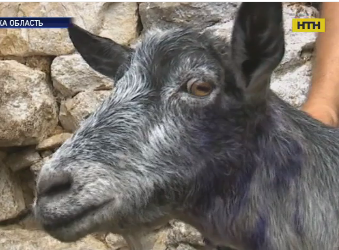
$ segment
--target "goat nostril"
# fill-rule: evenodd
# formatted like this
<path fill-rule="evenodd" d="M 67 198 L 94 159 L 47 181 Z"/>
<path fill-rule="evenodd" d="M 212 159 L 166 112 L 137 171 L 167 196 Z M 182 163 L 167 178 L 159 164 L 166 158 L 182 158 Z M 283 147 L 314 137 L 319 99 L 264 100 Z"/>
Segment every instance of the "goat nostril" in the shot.
<path fill-rule="evenodd" d="M 52 176 L 47 179 L 42 179 L 39 184 L 38 188 L 40 195 L 48 196 L 52 196 L 57 194 L 60 193 L 65 192 L 71 189 L 72 184 L 72 180 L 70 175 L 65 173 L 56 173 L 58 174 Z"/>
<path fill-rule="evenodd" d="M 70 189 L 71 185 L 71 183 L 64 183 L 60 184 L 56 184 L 52 186 L 51 186 L 46 190 L 45 190 L 43 194 L 47 196 L 51 196 L 56 194 L 61 193 Z"/>

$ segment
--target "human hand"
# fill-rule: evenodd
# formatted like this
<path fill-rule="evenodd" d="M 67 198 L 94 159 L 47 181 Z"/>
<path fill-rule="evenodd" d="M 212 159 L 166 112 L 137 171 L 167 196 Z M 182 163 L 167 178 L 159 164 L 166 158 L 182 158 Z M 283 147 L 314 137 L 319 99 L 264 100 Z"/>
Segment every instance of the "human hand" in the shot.
<path fill-rule="evenodd" d="M 302 110 L 304 111 L 314 118 L 330 126 L 334 127 L 338 127 L 339 125 L 339 118 L 335 108 L 334 108 L 329 104 L 323 103 L 325 102 L 306 101 L 304 105 L 302 106 Z"/>

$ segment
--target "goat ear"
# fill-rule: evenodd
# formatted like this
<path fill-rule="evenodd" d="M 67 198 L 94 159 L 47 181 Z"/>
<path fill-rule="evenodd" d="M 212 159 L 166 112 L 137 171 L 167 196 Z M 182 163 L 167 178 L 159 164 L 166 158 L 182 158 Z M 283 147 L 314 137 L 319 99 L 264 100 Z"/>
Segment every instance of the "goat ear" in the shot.
<path fill-rule="evenodd" d="M 260 3 L 248 2 L 242 3 L 239 8 L 233 29 L 231 44 L 232 48 L 232 58 L 236 72 L 237 83 L 239 87 L 243 89 L 245 97 L 264 100 L 268 91 L 271 76 L 274 70 L 279 64 L 284 56 L 285 50 L 283 22 L 282 3 L 270 3 L 266 2 Z"/>
<path fill-rule="evenodd" d="M 98 36 L 91 33 L 73 23 L 68 28 L 69 36 L 73 44 L 76 49 L 91 68 L 102 74 L 111 78 L 114 78 L 120 66 L 126 62 L 130 56 L 133 50 L 129 48 L 119 44 L 115 42 L 110 39 Z"/>

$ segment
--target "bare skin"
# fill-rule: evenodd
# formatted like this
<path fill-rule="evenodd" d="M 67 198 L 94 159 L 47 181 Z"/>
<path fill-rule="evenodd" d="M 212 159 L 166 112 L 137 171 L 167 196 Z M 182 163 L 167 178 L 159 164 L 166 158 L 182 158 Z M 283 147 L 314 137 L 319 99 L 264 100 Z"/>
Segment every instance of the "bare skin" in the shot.
<path fill-rule="evenodd" d="M 319 33 L 316 43 L 316 56 L 311 86 L 308 97 L 302 108 L 302 109 L 313 117 L 328 125 L 336 127 L 339 126 L 339 48 L 338 44 L 339 38 L 339 12 L 339 3 L 333 2 L 322 3 L 321 17 L 326 19 L 326 32 L 322 33 Z"/>

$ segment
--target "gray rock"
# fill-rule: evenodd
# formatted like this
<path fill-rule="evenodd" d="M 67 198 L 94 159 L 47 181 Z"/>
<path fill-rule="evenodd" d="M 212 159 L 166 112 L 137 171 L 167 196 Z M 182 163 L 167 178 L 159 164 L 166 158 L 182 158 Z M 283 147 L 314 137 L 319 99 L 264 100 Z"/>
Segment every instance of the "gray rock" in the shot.
<path fill-rule="evenodd" d="M 197 250 L 197 248 L 195 248 L 192 246 L 185 244 L 179 244 L 178 247 L 175 248 L 175 250 Z"/>
<path fill-rule="evenodd" d="M 124 240 L 122 236 L 109 233 L 105 238 L 105 242 L 110 246 L 111 250 L 121 250 L 122 248 L 126 248 L 127 250 L 127 244 L 125 240 Z"/>
<path fill-rule="evenodd" d="M 50 68 L 52 60 L 52 57 L 50 56 L 30 56 L 26 57 L 12 56 L 0 56 L 0 60 L 14 60 L 29 67 L 29 68 L 36 69 L 43 72 L 47 74 L 50 74 Z"/>
<path fill-rule="evenodd" d="M 66 140 L 72 136 L 72 134 L 70 133 L 62 133 L 60 134 L 54 135 L 44 140 L 37 145 L 36 149 L 40 151 L 43 150 L 54 149 L 62 145 Z"/>
<path fill-rule="evenodd" d="M 35 179 L 37 178 L 43 165 L 49 160 L 52 158 L 52 154 L 50 154 L 34 164 L 30 166 L 30 170 L 33 174 Z M 34 187 L 33 187 L 34 189 L 36 188 Z"/>
<path fill-rule="evenodd" d="M 305 62 L 300 56 L 303 46 L 311 42 L 314 42 L 316 38 L 316 33 L 310 32 L 292 32 L 292 19 L 296 17 L 297 13 L 301 16 L 303 12 L 306 15 L 317 15 L 313 12 L 314 8 L 305 6 L 301 9 L 297 9 L 292 6 L 288 6 L 287 4 L 284 4 L 283 14 L 286 46 L 285 48 L 286 52 L 281 64 L 278 69 L 282 67 L 287 67 L 286 64 L 296 65 L 297 64 L 301 65 Z"/>
<path fill-rule="evenodd" d="M 225 23 L 228 21 L 233 19 L 239 3 L 223 2 L 177 2 L 173 3 L 167 2 L 146 2 L 139 5 L 139 11 L 144 30 L 147 30 L 154 26 L 166 29 L 176 26 L 183 27 L 190 25 L 203 29 L 219 23 Z"/>
<path fill-rule="evenodd" d="M 71 99 L 65 100 L 67 101 L 62 101 L 60 108 L 59 120 L 62 125 L 64 129 L 70 132 L 74 132 L 78 127 L 80 123 L 83 119 L 94 111 L 103 101 L 106 98 L 111 94 L 111 91 L 84 91 L 86 92 L 81 92 Z"/>
<path fill-rule="evenodd" d="M 131 43 L 137 38 L 138 34 L 138 4 L 135 2 L 113 2 L 109 3 L 106 3 L 105 14 L 104 19 L 101 30 L 99 34 L 101 36 L 109 38 L 116 42 L 120 44 L 127 45 Z"/>
<path fill-rule="evenodd" d="M 40 154 L 36 152 L 34 148 L 29 147 L 29 148 L 18 151 L 19 152 L 12 153 L 7 157 L 5 163 L 7 167 L 8 167 L 14 172 L 24 169 L 29 167 L 40 160 L 41 160 Z"/>
<path fill-rule="evenodd" d="M 171 221 L 172 229 L 169 233 L 168 236 L 168 245 L 175 245 L 179 243 L 182 243 L 191 245 L 204 246 L 204 244 L 203 239 L 201 235 L 196 229 L 191 226 L 180 221 L 174 220 L 175 221 Z"/>
<path fill-rule="evenodd" d="M 292 105 L 299 108 L 303 104 L 306 99 L 311 80 L 312 66 L 311 62 L 308 62 L 302 66 L 290 69 L 286 72 L 281 72 L 278 74 L 273 75 L 271 85 L 271 89 L 275 92 L 283 99 Z"/>
<path fill-rule="evenodd" d="M 205 31 L 211 32 L 215 35 L 224 39 L 225 39 L 225 42 L 228 43 L 231 41 L 232 33 L 233 28 L 234 20 L 232 20 L 225 23 L 219 23 L 210 27 L 206 28 Z"/>
<path fill-rule="evenodd" d="M 48 150 L 40 152 L 41 157 L 44 158 L 49 156 L 53 154 L 53 151 L 51 150 Z"/>
<path fill-rule="evenodd" d="M 56 57 L 53 61 L 51 67 L 51 74 L 53 82 L 53 86 L 65 97 L 71 97 L 80 92 L 87 90 L 103 90 L 112 89 L 113 84 L 113 80 L 110 79 L 98 73 L 91 68 L 82 58 L 78 53 L 73 55 L 69 55 Z"/>
<path fill-rule="evenodd" d="M 0 216 L 0 220 L 12 217 L 16 215 L 25 208 L 25 203 L 23 193 L 19 181 L 4 164 L 0 160 Z M 1 235 L 0 238 L 0 249 L 4 249 L 1 246 Z"/>
<path fill-rule="evenodd" d="M 17 146 L 30 145 L 35 144 L 49 135 L 56 126 L 58 121 L 57 118 L 57 105 L 49 85 L 46 79 L 46 74 L 40 71 L 32 69 L 13 60 L 8 61 L 0 61 L 0 139 L 0 147 Z"/>
<path fill-rule="evenodd" d="M 2 151 L 0 151 L 0 162 L 4 160 L 6 158 L 7 154 L 6 152 Z"/>
<path fill-rule="evenodd" d="M 90 236 L 88 236 L 74 243 L 63 243 L 49 236 L 41 231 L 35 230 L 27 230 L 16 228 L 7 229 L 0 229 L 0 249 L 3 250 L 61 250 L 109 250 L 109 248 L 103 243 L 97 240 Z"/>

